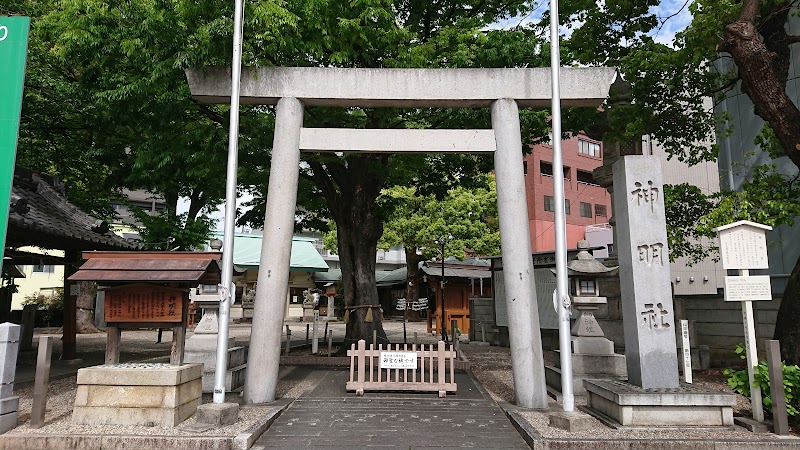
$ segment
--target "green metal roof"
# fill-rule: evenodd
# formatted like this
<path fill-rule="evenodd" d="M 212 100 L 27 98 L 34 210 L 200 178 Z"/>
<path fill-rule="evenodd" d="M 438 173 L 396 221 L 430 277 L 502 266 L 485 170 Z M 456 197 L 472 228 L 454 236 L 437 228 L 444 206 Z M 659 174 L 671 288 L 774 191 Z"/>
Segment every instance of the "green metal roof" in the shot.
<path fill-rule="evenodd" d="M 330 270 L 327 264 L 315 248 L 313 238 L 293 237 L 292 242 L 290 265 L 290 271 L 315 272 L 324 272 Z M 260 259 L 262 244 L 262 236 L 242 233 L 236 233 L 234 236 L 234 265 L 244 268 L 258 268 L 260 263 Z M 211 235 L 221 240 L 224 233 L 216 232 Z"/>

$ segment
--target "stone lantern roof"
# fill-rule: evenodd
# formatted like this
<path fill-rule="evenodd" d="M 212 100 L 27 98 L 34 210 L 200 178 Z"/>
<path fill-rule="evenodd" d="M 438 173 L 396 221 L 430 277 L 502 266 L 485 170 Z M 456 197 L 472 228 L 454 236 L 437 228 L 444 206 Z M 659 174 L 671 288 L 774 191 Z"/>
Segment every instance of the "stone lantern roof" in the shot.
<path fill-rule="evenodd" d="M 587 240 L 582 240 L 577 243 L 578 253 L 575 259 L 568 261 L 567 267 L 569 276 L 605 277 L 617 275 L 618 270 L 618 266 L 610 267 L 605 266 L 594 258 L 589 252 L 589 244 Z"/>

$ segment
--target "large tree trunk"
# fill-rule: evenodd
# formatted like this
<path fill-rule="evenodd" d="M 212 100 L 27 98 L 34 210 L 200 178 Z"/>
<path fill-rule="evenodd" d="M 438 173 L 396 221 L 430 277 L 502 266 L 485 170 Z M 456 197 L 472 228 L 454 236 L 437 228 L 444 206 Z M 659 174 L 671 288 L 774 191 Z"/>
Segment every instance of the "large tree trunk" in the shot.
<path fill-rule="evenodd" d="M 324 195 L 337 226 L 338 248 L 340 259 L 347 323 L 343 351 L 361 339 L 372 342 L 373 331 L 377 331 L 377 343 L 389 343 L 381 322 L 383 318 L 378 297 L 375 273 L 377 243 L 383 232 L 382 221 L 376 210 L 375 202 L 382 186 L 380 165 L 385 170 L 386 158 L 365 155 L 348 159 L 347 166 L 337 162 L 324 165 L 310 160 L 314 180 Z"/>
<path fill-rule="evenodd" d="M 799 41 L 796 36 L 789 36 L 786 31 L 787 20 L 790 9 L 788 5 L 780 5 L 765 15 L 762 23 L 757 24 L 761 6 L 759 0 L 744 0 L 741 13 L 736 21 L 726 26 L 724 40 L 719 46 L 719 50 L 730 54 L 735 63 L 742 82 L 741 89 L 752 101 L 756 114 L 768 123 L 783 148 L 785 153 L 796 166 L 800 168 L 800 111 L 785 91 L 791 57 L 790 45 Z M 800 327 L 796 326 L 800 318 L 800 260 L 793 270 L 783 296 L 775 329 L 774 338 L 781 341 L 782 355 L 788 364 L 800 364 Z"/>
<path fill-rule="evenodd" d="M 789 279 L 782 299 L 777 318 L 775 330 L 773 338 L 780 341 L 782 358 L 790 365 L 800 364 L 800 326 L 797 324 L 800 323 L 800 259 L 795 265 Z"/>
<path fill-rule="evenodd" d="M 406 301 L 406 308 L 404 316 L 406 320 L 413 321 L 420 320 L 421 316 L 419 311 L 413 311 L 408 307 L 419 300 L 419 283 L 421 282 L 422 272 L 419 268 L 419 263 L 425 260 L 423 256 L 417 253 L 416 247 L 410 246 L 405 248 L 407 272 L 407 280 L 405 297 Z"/>
<path fill-rule="evenodd" d="M 94 303 L 97 291 L 97 283 L 90 281 L 82 281 L 78 283 L 80 287 L 76 302 L 76 332 L 80 334 L 99 333 L 100 331 L 96 327 L 94 323 Z"/>

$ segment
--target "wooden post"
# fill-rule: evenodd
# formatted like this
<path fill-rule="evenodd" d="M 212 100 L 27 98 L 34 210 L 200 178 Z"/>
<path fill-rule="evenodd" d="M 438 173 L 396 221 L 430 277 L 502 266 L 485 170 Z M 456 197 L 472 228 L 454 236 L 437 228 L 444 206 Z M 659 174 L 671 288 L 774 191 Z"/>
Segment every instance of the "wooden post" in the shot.
<path fill-rule="evenodd" d="M 290 350 L 291 331 L 289 325 L 286 325 L 286 348 L 285 352 L 288 357 Z"/>
<path fill-rule="evenodd" d="M 407 331 L 406 329 L 408 321 L 407 319 L 404 319 L 403 324 L 403 341 L 405 345 L 407 342 Z"/>
<path fill-rule="evenodd" d="M 310 324 L 307 323 L 306 326 L 306 336 L 305 341 L 306 339 L 306 344 L 307 346 L 310 342 Z"/>
<path fill-rule="evenodd" d="M 318 352 L 319 339 L 318 338 L 319 311 L 315 309 L 313 312 L 313 320 L 312 339 L 311 343 L 312 347 L 312 354 L 316 355 Z"/>
<path fill-rule="evenodd" d="M 445 376 L 445 344 L 443 341 L 439 341 L 438 344 L 437 354 L 438 362 L 437 370 L 438 372 L 437 377 L 439 388 L 439 397 L 443 399 L 446 395 L 445 385 L 446 381 Z"/>
<path fill-rule="evenodd" d="M 118 364 L 120 355 L 120 347 L 121 329 L 114 323 L 107 323 L 107 339 L 105 360 L 105 364 L 108 365 Z"/>
<path fill-rule="evenodd" d="M 76 324 L 77 294 L 72 295 L 70 287 L 76 283 L 68 281 L 68 277 L 75 273 L 80 261 L 80 251 L 70 249 L 65 251 L 64 264 L 64 286 L 63 299 L 64 303 L 63 318 L 62 353 L 61 360 L 70 360 L 76 358 Z"/>
<path fill-rule="evenodd" d="M 52 349 L 52 336 L 41 336 L 39 340 L 39 344 L 32 406 L 30 425 L 31 428 L 39 428 L 43 426 L 45 422 L 45 416 L 47 396 L 49 387 L 49 379 Z"/>
<path fill-rule="evenodd" d="M 357 396 L 363 396 L 364 390 L 364 381 L 365 383 L 364 370 L 365 356 L 366 344 L 363 339 L 358 341 L 358 353 L 356 361 L 357 367 L 357 381 L 359 387 L 357 391 Z"/>
<path fill-rule="evenodd" d="M 414 332 L 414 339 L 413 344 L 416 345 L 418 344 L 418 332 Z"/>
<path fill-rule="evenodd" d="M 172 340 L 170 360 L 170 365 L 182 365 L 183 363 L 185 343 L 186 327 L 186 318 L 188 313 L 189 297 L 189 293 L 187 292 L 183 295 L 181 310 L 181 319 L 180 323 L 176 324 L 172 327 Z"/>
<path fill-rule="evenodd" d="M 780 343 L 776 340 L 766 340 L 767 360 L 769 371 L 770 387 L 772 404 L 774 433 L 778 435 L 789 435 L 790 431 L 788 421 L 782 369 L 782 363 L 780 351 Z"/>
<path fill-rule="evenodd" d="M 328 351 L 327 356 L 330 357 L 332 353 L 332 331 L 331 329 L 331 333 L 327 335 L 327 337 Z"/>

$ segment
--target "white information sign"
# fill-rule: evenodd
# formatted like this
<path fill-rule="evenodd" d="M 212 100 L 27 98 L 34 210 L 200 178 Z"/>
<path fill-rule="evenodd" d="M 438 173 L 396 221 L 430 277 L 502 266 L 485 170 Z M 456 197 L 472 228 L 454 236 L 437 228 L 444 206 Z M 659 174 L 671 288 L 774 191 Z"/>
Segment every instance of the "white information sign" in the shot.
<path fill-rule="evenodd" d="M 692 371 L 691 350 L 689 336 L 689 325 L 688 320 L 680 320 L 681 331 L 684 374 L 685 383 L 692 384 Z"/>
<path fill-rule="evenodd" d="M 380 369 L 417 369 L 417 352 L 380 352 Z"/>
<path fill-rule="evenodd" d="M 769 275 L 760 275 L 756 276 L 725 276 L 725 284 L 724 297 L 725 301 L 745 301 L 772 300 L 772 295 L 770 279 Z"/>
<path fill-rule="evenodd" d="M 725 269 L 768 269 L 767 245 L 766 241 L 765 230 L 747 225 L 741 225 L 741 226 L 724 230 L 719 232 L 720 242 L 720 250 L 723 267 Z"/>

